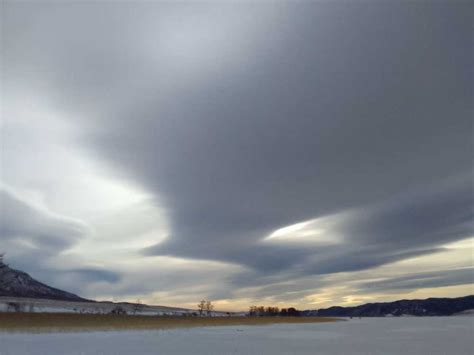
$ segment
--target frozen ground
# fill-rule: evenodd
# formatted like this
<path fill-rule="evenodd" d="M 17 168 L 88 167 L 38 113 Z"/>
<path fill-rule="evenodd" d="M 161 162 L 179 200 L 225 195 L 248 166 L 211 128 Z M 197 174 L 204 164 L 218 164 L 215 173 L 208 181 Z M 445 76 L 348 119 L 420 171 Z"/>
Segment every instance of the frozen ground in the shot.
<path fill-rule="evenodd" d="M 344 322 L 312 324 L 289 324 L 266 326 L 237 326 L 147 331 L 27 334 L 0 333 L 0 355 L 33 354 L 37 355 L 100 354 L 128 355 L 153 354 L 173 355 L 178 354 L 209 355 L 241 354 L 270 355 L 311 354 L 442 354 L 451 355 L 474 354 L 474 317 L 429 317 L 424 318 L 392 318 L 354 319 Z"/>

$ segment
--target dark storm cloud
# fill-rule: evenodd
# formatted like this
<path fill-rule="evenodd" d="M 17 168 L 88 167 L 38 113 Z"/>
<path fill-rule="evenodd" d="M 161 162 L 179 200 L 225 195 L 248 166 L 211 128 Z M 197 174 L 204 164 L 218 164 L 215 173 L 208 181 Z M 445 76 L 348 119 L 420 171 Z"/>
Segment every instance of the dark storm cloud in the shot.
<path fill-rule="evenodd" d="M 126 176 L 156 194 L 169 213 L 172 233 L 166 241 L 146 250 L 145 254 L 221 260 L 250 266 L 252 274 L 233 281 L 239 285 L 255 282 L 257 277 L 306 275 L 360 270 L 439 250 L 440 245 L 469 236 L 472 231 L 472 192 L 470 183 L 471 151 L 472 78 L 469 74 L 472 62 L 469 2 L 358 2 L 351 3 L 313 2 L 280 4 L 151 4 L 126 5 L 94 4 L 34 8 L 23 4 L 6 9 L 6 79 L 14 89 L 30 83 L 47 88 L 60 107 L 80 117 L 86 146 Z M 305 246 L 289 243 L 262 243 L 262 239 L 278 228 L 321 216 L 345 214 L 333 231 L 344 236 L 344 243 L 326 246 Z M 164 24 L 171 19 L 171 32 L 184 35 L 197 44 L 186 53 L 187 43 L 166 43 Z M 207 26 L 206 37 L 198 32 Z"/>

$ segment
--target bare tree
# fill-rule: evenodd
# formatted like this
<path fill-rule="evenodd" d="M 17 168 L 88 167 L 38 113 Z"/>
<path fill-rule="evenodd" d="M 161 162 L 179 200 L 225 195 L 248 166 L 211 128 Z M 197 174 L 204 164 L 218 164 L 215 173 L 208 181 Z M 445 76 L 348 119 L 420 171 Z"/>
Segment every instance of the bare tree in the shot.
<path fill-rule="evenodd" d="M 197 306 L 199 311 L 199 315 L 202 316 L 204 311 L 206 310 L 206 300 L 201 300 L 198 304 Z"/>
<path fill-rule="evenodd" d="M 133 314 L 139 313 L 144 309 L 144 305 L 142 303 L 140 299 L 137 299 L 135 304 L 133 306 Z"/>
<path fill-rule="evenodd" d="M 212 305 L 211 301 L 206 301 L 205 305 L 205 309 L 208 316 L 211 315 L 212 310 L 214 309 L 214 305 Z"/>

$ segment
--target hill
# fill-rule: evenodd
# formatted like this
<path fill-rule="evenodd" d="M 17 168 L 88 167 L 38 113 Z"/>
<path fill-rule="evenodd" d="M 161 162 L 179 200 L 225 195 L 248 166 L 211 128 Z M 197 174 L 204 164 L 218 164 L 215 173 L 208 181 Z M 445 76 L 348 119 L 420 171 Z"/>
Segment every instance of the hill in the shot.
<path fill-rule="evenodd" d="M 37 299 L 45 299 L 66 301 L 91 302 L 88 300 L 80 297 L 74 294 L 51 287 L 40 282 L 32 278 L 31 276 L 24 272 L 10 268 L 0 260 L 0 297 L 13 297 Z"/>
<path fill-rule="evenodd" d="M 325 309 L 313 310 L 307 310 L 302 313 L 306 316 L 320 316 L 343 317 L 375 317 L 398 316 L 448 316 L 474 309 L 474 295 L 455 298 L 430 298 L 423 300 L 401 300 L 392 302 L 380 303 L 370 303 L 352 307 L 340 307 L 336 306 Z"/>

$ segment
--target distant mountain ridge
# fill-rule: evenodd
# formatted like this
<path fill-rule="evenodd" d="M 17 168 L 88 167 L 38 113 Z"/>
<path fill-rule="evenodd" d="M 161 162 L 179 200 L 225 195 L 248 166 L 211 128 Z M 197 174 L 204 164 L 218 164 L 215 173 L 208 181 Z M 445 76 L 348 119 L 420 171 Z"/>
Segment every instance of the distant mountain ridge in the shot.
<path fill-rule="evenodd" d="M 474 309 L 474 295 L 470 295 L 465 297 L 453 298 L 430 298 L 423 300 L 401 300 L 392 302 L 378 303 L 370 303 L 352 307 L 341 307 L 337 306 L 324 309 L 303 311 L 303 316 L 324 316 L 347 317 L 375 317 L 398 316 L 448 316 Z"/>
<path fill-rule="evenodd" d="M 40 282 L 32 278 L 31 276 L 24 272 L 10 268 L 0 260 L 0 297 L 15 297 L 39 299 L 44 299 L 68 301 L 91 302 L 91 301 L 80 297 L 74 294 L 51 287 Z"/>

